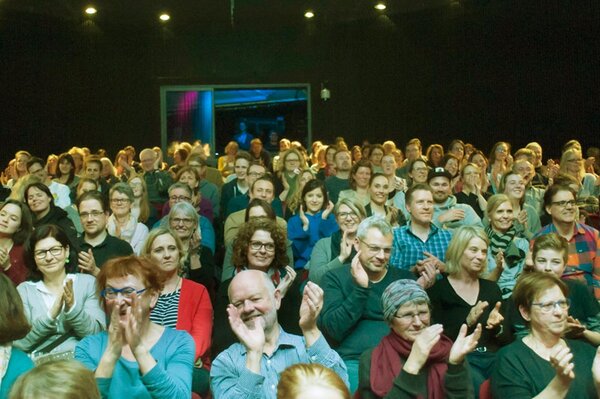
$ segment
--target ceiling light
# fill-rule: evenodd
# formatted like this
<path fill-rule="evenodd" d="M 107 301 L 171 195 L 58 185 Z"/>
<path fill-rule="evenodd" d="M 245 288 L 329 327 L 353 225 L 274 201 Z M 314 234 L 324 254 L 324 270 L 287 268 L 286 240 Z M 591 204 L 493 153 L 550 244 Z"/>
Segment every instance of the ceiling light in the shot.
<path fill-rule="evenodd" d="M 165 22 L 170 20 L 170 15 L 165 13 L 164 13 L 160 15 L 159 18 L 161 21 Z"/>
<path fill-rule="evenodd" d="M 306 17 L 304 18 L 310 19 L 314 17 L 315 15 L 313 11 L 309 10 L 307 10 L 304 15 Z"/>
<path fill-rule="evenodd" d="M 374 7 L 376 9 L 382 11 L 386 9 L 387 8 L 385 4 L 380 2 L 381 3 L 377 3 Z"/>
<path fill-rule="evenodd" d="M 95 8 L 90 6 L 85 9 L 85 13 L 89 15 L 93 15 L 97 13 L 97 9 Z"/>

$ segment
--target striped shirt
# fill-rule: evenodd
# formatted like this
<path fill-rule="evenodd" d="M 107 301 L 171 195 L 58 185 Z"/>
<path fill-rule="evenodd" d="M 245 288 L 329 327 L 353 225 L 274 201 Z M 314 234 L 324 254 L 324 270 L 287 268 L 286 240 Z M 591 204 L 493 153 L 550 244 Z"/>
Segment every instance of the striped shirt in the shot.
<path fill-rule="evenodd" d="M 158 299 L 156 305 L 152 310 L 150 316 L 151 321 L 159 325 L 175 329 L 177 322 L 179 304 L 180 294 L 180 288 L 175 291 L 167 294 L 161 294 Z"/>
<path fill-rule="evenodd" d="M 569 242 L 567 265 L 563 274 L 563 278 L 583 280 L 593 289 L 596 299 L 600 299 L 600 235 L 599 231 L 585 224 L 576 223 L 574 227 L 574 233 Z M 549 233 L 558 233 L 553 223 L 546 226 L 536 234 L 535 234 L 530 243 L 530 248 L 532 248 L 536 238 Z"/>

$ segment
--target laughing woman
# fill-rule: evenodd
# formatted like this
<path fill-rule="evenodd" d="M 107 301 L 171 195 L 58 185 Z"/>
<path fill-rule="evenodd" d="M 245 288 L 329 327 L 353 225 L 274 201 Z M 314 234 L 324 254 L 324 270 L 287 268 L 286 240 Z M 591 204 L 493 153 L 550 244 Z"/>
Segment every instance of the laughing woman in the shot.
<path fill-rule="evenodd" d="M 112 213 L 108 220 L 107 229 L 109 234 L 126 241 L 130 244 L 136 254 L 140 254 L 144 242 L 149 233 L 148 228 L 144 224 L 137 221 L 136 217 L 132 215 L 132 205 L 134 201 L 134 194 L 132 189 L 127 183 L 119 182 L 112 187 L 109 192 L 110 206 Z"/>
<path fill-rule="evenodd" d="M 54 225 L 44 225 L 35 229 L 28 242 L 26 250 L 26 258 L 31 280 L 20 284 L 17 288 L 23 301 L 26 315 L 33 328 L 26 337 L 14 343 L 15 347 L 29 353 L 34 352 L 41 354 L 73 350 L 78 341 L 88 335 L 95 334 L 105 328 L 105 316 L 99 307 L 94 288 L 95 278 L 86 274 L 68 274 L 65 268 L 71 248 L 66 235 L 60 228 Z"/>
<path fill-rule="evenodd" d="M 149 398 L 158 399 L 191 398 L 192 369 L 194 360 L 194 341 L 187 332 L 166 328 L 150 321 L 150 313 L 157 301 L 164 284 L 162 275 L 151 261 L 133 256 L 112 259 L 105 263 L 97 277 L 96 289 L 103 299 L 102 304 L 110 321 L 108 331 L 88 337 L 80 342 L 75 351 L 75 359 L 81 362 L 95 373 L 96 381 L 103 398 Z"/>
<path fill-rule="evenodd" d="M 314 246 L 318 240 L 324 237 L 328 237 L 339 229 L 333 214 L 333 205 L 328 199 L 328 195 L 323 182 L 319 180 L 310 180 L 304 187 L 302 191 L 302 202 L 298 214 L 290 218 L 288 224 L 288 236 L 292 243 L 294 254 L 294 268 L 299 269 L 303 269 L 310 257 Z"/>
<path fill-rule="evenodd" d="M 518 173 L 508 172 L 500 180 L 500 191 L 507 195 L 511 202 L 513 207 L 514 223 L 516 229 L 522 237 L 529 239 L 541 229 L 541 224 L 538 211 L 532 206 L 525 202 L 525 185 L 522 177 Z"/>

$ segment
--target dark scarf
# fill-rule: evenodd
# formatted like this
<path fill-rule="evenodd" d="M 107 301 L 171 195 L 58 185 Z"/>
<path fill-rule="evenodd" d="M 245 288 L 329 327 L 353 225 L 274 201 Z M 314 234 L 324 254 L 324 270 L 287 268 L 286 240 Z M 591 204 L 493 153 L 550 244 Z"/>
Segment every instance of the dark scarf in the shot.
<path fill-rule="evenodd" d="M 503 234 L 495 231 L 489 225 L 484 229 L 490 240 L 490 250 L 494 259 L 501 250 L 504 254 L 504 259 L 508 267 L 512 267 L 521 261 L 525 256 L 525 252 L 517 247 L 514 241 L 517 234 L 515 226 L 511 226 L 507 232 Z"/>
<path fill-rule="evenodd" d="M 331 259 L 334 259 L 340 255 L 341 241 L 343 238 L 343 232 L 340 230 L 338 230 L 331 235 L 331 255 L 332 253 Z M 346 263 L 349 263 L 354 257 L 357 253 L 352 245 L 351 253 Z"/>
<path fill-rule="evenodd" d="M 373 351 L 371 360 L 370 381 L 371 389 L 377 396 L 382 397 L 386 396 L 391 389 L 396 376 L 400 374 L 404 361 L 409 357 L 413 343 L 407 341 L 400 337 L 392 331 L 392 332 L 382 339 L 380 343 Z M 447 368 L 447 362 L 453 342 L 443 334 L 438 343 L 433 347 L 423 368 L 429 367 L 429 374 L 427 380 L 427 397 L 431 399 L 441 399 L 445 397 L 444 379 Z"/>

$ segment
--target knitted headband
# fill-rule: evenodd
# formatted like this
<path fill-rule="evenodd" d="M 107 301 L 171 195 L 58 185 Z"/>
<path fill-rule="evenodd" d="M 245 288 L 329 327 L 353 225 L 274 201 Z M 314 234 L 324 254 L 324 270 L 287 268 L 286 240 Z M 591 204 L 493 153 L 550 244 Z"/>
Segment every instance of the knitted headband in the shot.
<path fill-rule="evenodd" d="M 417 300 L 423 301 L 429 303 L 429 297 L 425 291 L 416 281 L 408 279 L 400 279 L 392 283 L 387 287 L 382 295 L 382 303 L 384 319 L 389 322 L 392 320 L 399 307 L 405 303 Z"/>

